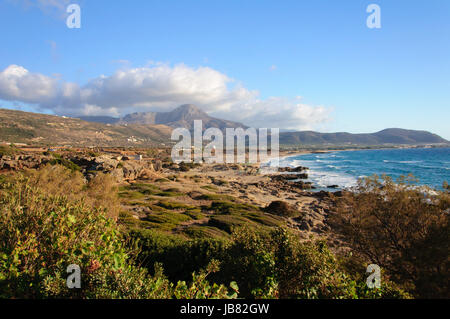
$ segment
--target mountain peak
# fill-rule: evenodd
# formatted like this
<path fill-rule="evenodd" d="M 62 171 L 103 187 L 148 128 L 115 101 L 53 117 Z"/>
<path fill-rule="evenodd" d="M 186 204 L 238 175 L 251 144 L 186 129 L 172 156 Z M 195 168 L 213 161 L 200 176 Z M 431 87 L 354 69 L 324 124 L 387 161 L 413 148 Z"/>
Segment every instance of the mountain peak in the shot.
<path fill-rule="evenodd" d="M 195 105 L 193 104 L 184 104 L 180 106 L 171 111 L 170 113 L 186 114 L 193 115 L 207 115 L 206 112 L 205 112 Z"/>
<path fill-rule="evenodd" d="M 204 129 L 211 127 L 222 129 L 229 127 L 247 127 L 240 123 L 219 119 L 210 116 L 196 105 L 190 104 L 184 104 L 168 112 L 144 112 L 128 114 L 120 119 L 116 124 L 137 124 L 144 125 L 163 124 L 172 127 L 182 127 L 192 129 L 193 127 L 194 120 L 202 120 Z"/>

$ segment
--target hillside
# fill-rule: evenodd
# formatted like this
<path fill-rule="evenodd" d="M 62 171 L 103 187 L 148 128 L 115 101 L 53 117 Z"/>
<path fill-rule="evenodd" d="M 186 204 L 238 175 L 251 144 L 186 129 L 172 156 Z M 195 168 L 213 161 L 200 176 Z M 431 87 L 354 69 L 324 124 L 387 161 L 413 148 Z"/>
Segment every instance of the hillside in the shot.
<path fill-rule="evenodd" d="M 375 133 L 353 134 L 344 132 L 336 133 L 322 133 L 310 131 L 290 132 L 286 132 L 280 133 L 280 144 L 283 145 L 367 145 L 383 145 L 387 144 L 400 145 L 433 144 L 449 143 L 448 141 L 435 134 L 425 131 L 410 130 L 394 128 L 390 128 Z"/>
<path fill-rule="evenodd" d="M 50 145 L 93 146 L 148 146 L 169 141 L 171 130 L 168 126 L 160 125 L 135 125 L 131 126 L 119 125 L 111 125 L 84 121 L 79 119 L 4 109 L 0 109 L 0 142 L 23 143 L 31 144 Z"/>

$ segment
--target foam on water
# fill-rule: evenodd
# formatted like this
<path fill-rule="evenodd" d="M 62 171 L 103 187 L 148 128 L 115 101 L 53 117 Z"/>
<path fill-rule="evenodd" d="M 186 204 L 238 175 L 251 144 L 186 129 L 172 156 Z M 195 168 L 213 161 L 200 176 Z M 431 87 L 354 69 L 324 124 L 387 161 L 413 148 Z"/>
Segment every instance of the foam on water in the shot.
<path fill-rule="evenodd" d="M 449 163 L 450 153 L 450 148 L 429 148 L 425 149 L 395 149 L 377 150 L 343 151 L 320 154 L 304 154 L 280 159 L 280 166 L 290 167 L 303 166 L 309 167 L 308 173 L 309 179 L 316 187 L 323 188 L 332 185 L 337 185 L 342 188 L 346 188 L 355 186 L 358 179 L 376 174 L 378 175 L 387 174 L 395 179 L 403 175 L 412 174 L 419 179 L 419 183 L 433 187 L 441 188 L 443 181 L 450 181 Z"/>

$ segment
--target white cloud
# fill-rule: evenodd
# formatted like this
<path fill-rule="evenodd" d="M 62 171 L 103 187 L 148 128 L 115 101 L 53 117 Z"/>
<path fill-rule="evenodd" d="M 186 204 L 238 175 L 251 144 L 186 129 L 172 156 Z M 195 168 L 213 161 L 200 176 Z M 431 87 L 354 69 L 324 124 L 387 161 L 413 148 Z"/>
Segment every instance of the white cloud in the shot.
<path fill-rule="evenodd" d="M 31 73 L 23 67 L 16 65 L 10 65 L 0 73 L 0 98 L 5 100 L 25 102 L 27 103 L 40 104 L 45 103 L 54 99 L 57 93 L 57 81 L 50 77 L 36 73 Z"/>
<path fill-rule="evenodd" d="M 67 6 L 73 2 L 74 1 L 68 0 L 8 0 L 11 2 L 22 6 L 25 8 L 30 8 L 34 7 L 38 8 L 44 12 L 47 13 L 51 11 L 62 13 L 66 11 Z"/>
<path fill-rule="evenodd" d="M 43 12 L 44 14 L 49 15 L 58 19 L 64 19 L 68 16 L 66 10 L 69 5 L 73 3 L 80 3 L 80 0 L 76 1 L 72 0 L 9 0 L 9 2 L 19 5 L 26 9 L 32 8 L 36 8 Z"/>
<path fill-rule="evenodd" d="M 322 106 L 304 105 L 299 97 L 292 99 L 281 97 L 273 97 L 266 99 L 261 99 L 258 92 L 249 90 L 219 71 L 206 67 L 191 68 L 183 64 L 172 66 L 166 64 L 154 63 L 147 67 L 119 70 L 109 76 L 102 75 L 91 80 L 83 86 L 40 74 L 31 72 L 20 66 L 12 65 L 0 72 L 0 99 L 34 104 L 43 109 L 50 109 L 60 115 L 123 115 L 130 112 L 155 110 L 168 111 L 179 105 L 187 103 L 195 104 L 211 115 L 257 127 L 277 127 L 285 129 L 312 129 L 329 119 L 330 109 Z"/>

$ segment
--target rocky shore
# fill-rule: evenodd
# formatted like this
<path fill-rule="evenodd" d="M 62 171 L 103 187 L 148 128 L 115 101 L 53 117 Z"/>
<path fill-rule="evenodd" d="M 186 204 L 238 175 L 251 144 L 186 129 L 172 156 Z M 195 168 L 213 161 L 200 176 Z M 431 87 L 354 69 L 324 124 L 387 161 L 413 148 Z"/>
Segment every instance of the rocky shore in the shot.
<path fill-rule="evenodd" d="M 334 204 L 331 194 L 327 192 L 312 192 L 313 185 L 307 181 L 307 168 L 300 166 L 292 168 L 286 167 L 279 168 L 277 172 L 269 174 L 263 174 L 258 164 L 176 164 L 156 158 L 145 157 L 137 159 L 133 156 L 128 156 L 112 154 L 103 154 L 96 156 L 77 154 L 58 155 L 49 153 L 45 154 L 18 155 L 8 156 L 4 155 L 0 157 L 0 171 L 13 171 L 25 169 L 36 169 L 48 164 L 60 164 L 81 172 L 87 180 L 98 174 L 109 174 L 114 177 L 119 185 L 131 185 L 143 183 L 150 185 L 155 185 L 164 192 L 174 190 L 181 195 L 171 199 L 171 204 L 196 206 L 213 203 L 200 198 L 207 196 L 227 196 L 231 198 L 236 198 L 239 202 L 259 207 L 265 215 L 277 215 L 272 209 L 277 201 L 281 206 L 286 205 L 296 213 L 279 217 L 285 225 L 299 232 L 300 238 L 307 239 L 312 236 L 321 237 L 329 237 L 330 226 L 327 220 Z M 153 210 L 143 207 L 145 203 L 139 205 L 124 203 L 122 209 L 127 210 L 135 220 L 146 220 Z M 185 225 L 202 224 L 209 225 L 211 217 L 206 216 Z M 157 203 L 161 203 L 156 193 L 152 198 Z"/>

